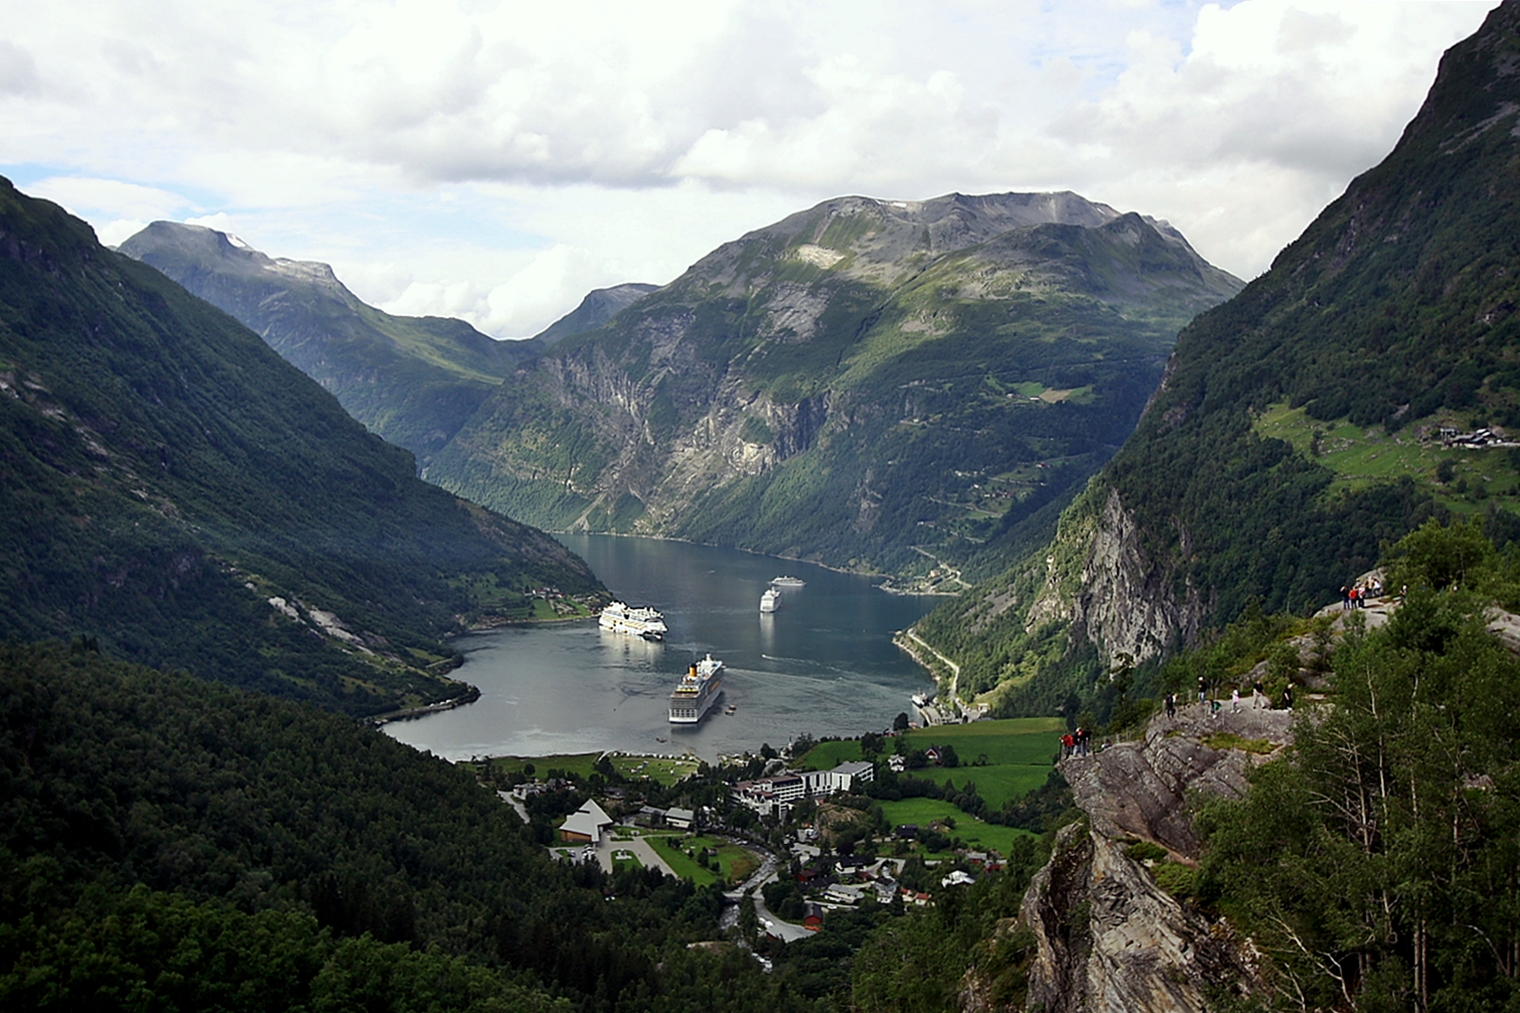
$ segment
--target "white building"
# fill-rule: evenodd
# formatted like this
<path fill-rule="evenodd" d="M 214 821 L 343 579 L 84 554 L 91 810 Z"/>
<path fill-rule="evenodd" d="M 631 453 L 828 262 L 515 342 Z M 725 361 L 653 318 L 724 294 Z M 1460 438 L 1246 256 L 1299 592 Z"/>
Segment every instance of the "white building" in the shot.
<path fill-rule="evenodd" d="M 569 816 L 560 827 L 561 838 L 564 842 L 599 844 L 603 833 L 615 822 L 593 801 L 588 800 L 579 810 Z"/>
<path fill-rule="evenodd" d="M 738 783 L 732 791 L 738 801 L 763 815 L 784 813 L 800 800 L 811 797 L 826 797 L 840 791 L 853 791 L 874 778 L 874 767 L 867 761 L 843 762 L 829 771 L 786 772 L 776 776 Z"/>

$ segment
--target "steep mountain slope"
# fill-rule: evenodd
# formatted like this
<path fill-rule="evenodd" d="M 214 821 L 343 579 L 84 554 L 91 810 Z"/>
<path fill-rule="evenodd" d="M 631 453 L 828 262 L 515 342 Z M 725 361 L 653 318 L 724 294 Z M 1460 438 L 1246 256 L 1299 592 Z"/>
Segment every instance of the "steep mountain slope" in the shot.
<path fill-rule="evenodd" d="M 919 633 L 961 665 L 963 691 L 978 693 L 1001 683 L 1028 684 L 1010 707 L 1047 709 L 1121 653 L 1138 661 L 1237 614 L 1253 599 L 1272 611 L 1321 604 L 1374 563 L 1380 548 L 1434 513 L 1483 513 L 1501 541 L 1513 536 L 1519 484 L 1511 450 L 1442 440 L 1442 432 L 1520 431 L 1520 39 L 1520 10 L 1508 2 L 1492 13 L 1480 32 L 1447 52 L 1427 100 L 1387 160 L 1358 178 L 1262 276 L 1229 302 L 1199 317 L 1180 336 L 1162 384 L 1130 440 L 1064 516 L 1056 542 L 925 622 Z"/>
<path fill-rule="evenodd" d="M 424 470 L 429 480 L 542 526 L 666 535 L 927 578 L 940 561 L 963 566 L 1017 535 L 1019 524 L 1081 484 L 1125 437 L 1154 386 L 1177 327 L 1238 289 L 1238 281 L 1208 265 L 1169 226 L 1065 194 L 949 195 L 923 203 L 837 198 L 725 245 L 597 331 L 567 339 L 514 374 Z"/>
<path fill-rule="evenodd" d="M 574 310 L 559 319 L 532 339 L 538 346 L 551 346 L 568 337 L 598 328 L 637 300 L 657 290 L 660 286 L 644 283 L 626 283 L 619 285 L 591 291 Z"/>
<path fill-rule="evenodd" d="M 0 195 L 0 635 L 27 638 L 93 636 L 110 652 L 363 714 L 458 694 L 467 688 L 443 678 L 453 659 L 440 637 L 485 614 L 525 616 L 535 609 L 528 590 L 554 584 L 567 594 L 595 595 L 602 589 L 582 562 L 548 537 L 416 480 L 412 455 L 363 430 L 331 396 L 274 353 L 258 336 L 145 265 L 100 247 L 89 227 L 47 202 L 28 198 L 4 180 Z"/>
<path fill-rule="evenodd" d="M 542 347 L 533 343 L 495 341 L 456 318 L 396 317 L 363 303 L 340 282 L 327 264 L 270 258 L 222 232 L 202 227 L 157 221 L 120 245 L 120 252 L 148 264 L 258 332 L 279 353 L 334 394 L 349 413 L 389 441 L 410 450 L 424 461 L 450 438 L 506 374 Z"/>

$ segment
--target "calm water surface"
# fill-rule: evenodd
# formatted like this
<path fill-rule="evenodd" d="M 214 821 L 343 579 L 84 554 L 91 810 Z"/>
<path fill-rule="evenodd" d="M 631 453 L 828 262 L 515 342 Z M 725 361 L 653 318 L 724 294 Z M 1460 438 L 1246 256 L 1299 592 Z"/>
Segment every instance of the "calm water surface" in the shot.
<path fill-rule="evenodd" d="M 532 756 L 609 749 L 643 752 L 693 752 L 706 759 L 785 743 L 802 733 L 852 735 L 888 727 L 899 712 L 911 711 L 910 694 L 933 689 L 926 673 L 890 641 L 892 632 L 906 628 L 936 605 L 939 599 L 886 594 L 864 577 L 837 573 L 809 564 L 674 542 L 592 535 L 564 536 L 560 540 L 583 557 L 612 592 L 631 605 L 652 605 L 662 611 L 670 631 L 662 644 L 600 630 L 594 620 L 538 627 L 516 627 L 461 637 L 454 643 L 468 660 L 457 675 L 482 689 L 474 705 L 384 727 L 394 738 L 453 760 L 488 755 Z M 673 728 L 666 717 L 669 692 L 689 665 L 708 652 L 725 663 L 724 696 L 697 728 Z M 757 602 L 772 578 L 786 573 L 806 580 L 805 588 L 783 590 L 783 607 L 773 615 L 760 615 Z"/>

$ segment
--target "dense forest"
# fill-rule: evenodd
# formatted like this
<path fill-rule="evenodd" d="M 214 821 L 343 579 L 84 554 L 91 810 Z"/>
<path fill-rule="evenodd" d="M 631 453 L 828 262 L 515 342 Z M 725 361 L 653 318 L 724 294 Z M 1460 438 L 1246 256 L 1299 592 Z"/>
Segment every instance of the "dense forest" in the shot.
<path fill-rule="evenodd" d="M 197 673 L 359 715 L 466 694 L 469 688 L 445 676 L 457 661 L 443 638 L 474 621 L 534 618 L 544 589 L 591 603 L 606 594 L 584 563 L 550 537 L 419 481 L 410 454 L 365 431 L 331 396 L 272 351 L 258 336 L 146 266 L 102 247 L 85 223 L 0 181 L 0 575 L 0 635 L 26 638 L 92 636 L 111 655 Z"/>
<path fill-rule="evenodd" d="M 588 1011 L 822 1010 L 847 1008 L 856 989 L 863 1009 L 941 1010 L 956 978 L 911 972 L 892 955 L 907 944 L 941 968 L 994 967 L 1016 988 L 1023 950 L 976 946 L 1016 911 L 1024 883 L 1043 859 L 1028 846 L 1004 874 L 950 893 L 932 913 L 877 906 L 830 921 L 830 932 L 787 947 L 755 941 L 776 963 L 771 974 L 744 948 L 717 941 L 721 894 L 640 869 L 605 875 L 597 866 L 551 862 L 539 834 L 468 772 L 336 716 L 226 687 L 105 659 L 83 643 L 0 648 L 0 995 L 19 1009 L 576 1009 Z"/>

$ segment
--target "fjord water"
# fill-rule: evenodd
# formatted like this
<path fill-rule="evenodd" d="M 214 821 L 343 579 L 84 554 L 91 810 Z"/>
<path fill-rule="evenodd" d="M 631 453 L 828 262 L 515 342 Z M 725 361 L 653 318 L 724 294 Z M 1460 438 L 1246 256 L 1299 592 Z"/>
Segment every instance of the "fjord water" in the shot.
<path fill-rule="evenodd" d="M 610 749 L 650 753 L 694 753 L 706 759 L 783 744 L 800 735 L 853 735 L 889 727 L 898 712 L 912 712 L 910 694 L 933 690 L 926 673 L 890 641 L 893 631 L 905 629 L 936 605 L 936 598 L 887 594 L 870 579 L 797 562 L 670 541 L 591 535 L 562 535 L 559 539 L 585 559 L 614 595 L 632 605 L 651 605 L 663 611 L 669 632 L 663 644 L 601 630 L 593 620 L 543 626 L 512 627 L 460 637 L 454 643 L 468 661 L 455 675 L 481 688 L 481 698 L 469 706 L 385 726 L 394 738 L 452 760 L 491 755 L 536 756 Z M 724 696 L 697 728 L 670 726 L 667 716 L 668 694 L 688 666 L 708 652 L 725 663 Z M 759 613 L 759 598 L 772 578 L 784 574 L 802 578 L 806 587 L 783 590 L 783 607 L 772 616 Z"/>

